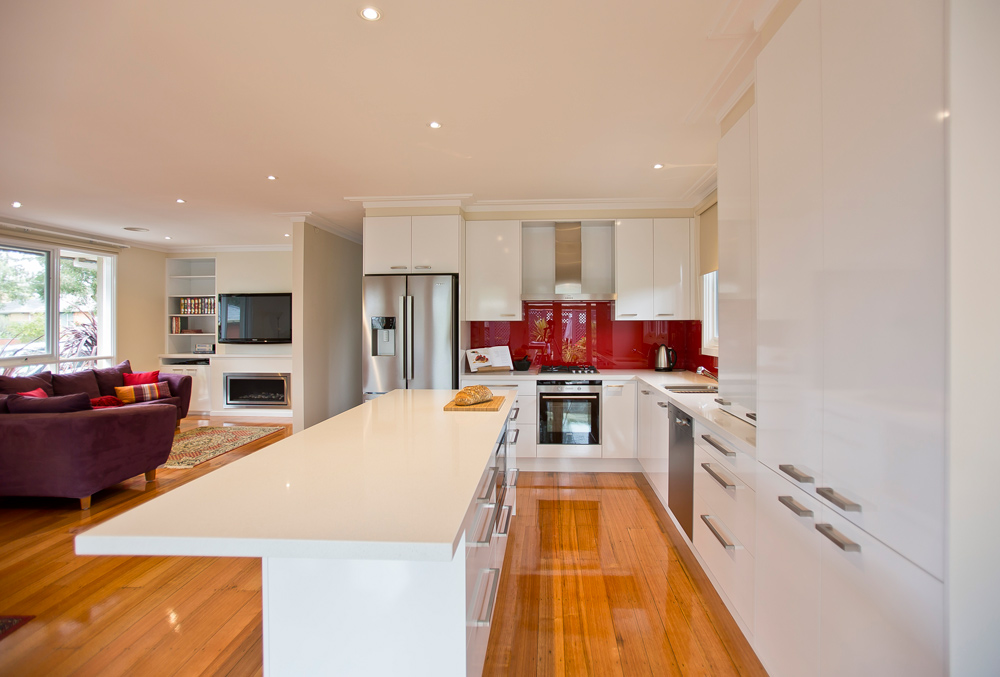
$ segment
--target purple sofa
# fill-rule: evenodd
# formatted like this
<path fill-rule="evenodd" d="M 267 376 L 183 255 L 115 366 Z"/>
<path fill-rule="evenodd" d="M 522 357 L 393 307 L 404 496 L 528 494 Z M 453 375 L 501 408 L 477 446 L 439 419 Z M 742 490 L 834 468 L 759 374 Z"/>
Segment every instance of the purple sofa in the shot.
<path fill-rule="evenodd" d="M 170 452 L 177 422 L 186 415 L 191 394 L 191 377 L 179 374 L 162 374 L 161 378 L 170 384 L 172 397 L 118 407 L 56 413 L 14 413 L 9 410 L 19 398 L 7 396 L 41 387 L 51 398 L 72 399 L 73 393 L 85 392 L 96 397 L 114 393 L 115 385 L 124 385 L 123 373 L 131 370 L 127 361 L 116 367 L 62 375 L 46 373 L 27 377 L 0 377 L 0 496 L 44 496 L 78 498 L 82 509 L 89 509 L 91 494 L 143 473 L 149 481 L 154 480 L 157 467 L 165 462 Z"/>

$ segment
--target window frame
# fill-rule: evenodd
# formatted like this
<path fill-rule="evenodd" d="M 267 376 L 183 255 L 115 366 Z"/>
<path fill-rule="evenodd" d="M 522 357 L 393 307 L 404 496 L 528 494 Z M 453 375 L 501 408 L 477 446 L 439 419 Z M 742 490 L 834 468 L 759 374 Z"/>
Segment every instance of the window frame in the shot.
<path fill-rule="evenodd" d="M 117 254 L 98 251 L 73 244 L 60 245 L 37 242 L 26 239 L 0 237 L 0 248 L 42 253 L 47 256 L 46 297 L 46 327 L 48 344 L 44 353 L 13 357 L 0 357 L 0 371 L 10 368 L 49 365 L 53 373 L 59 373 L 62 365 L 83 362 L 114 362 L 116 351 L 117 329 L 116 324 L 117 286 Z M 90 356 L 74 356 L 63 358 L 61 354 L 61 296 L 60 273 L 62 251 L 92 255 L 109 261 L 110 272 L 105 277 L 101 294 L 104 298 L 97 303 L 103 304 L 106 317 L 102 321 L 108 323 L 106 351 Z"/>
<path fill-rule="evenodd" d="M 700 282 L 701 289 L 702 339 L 701 351 L 703 355 L 718 357 L 719 353 L 718 301 L 718 269 L 701 275 Z M 715 275 L 713 284 L 707 284 L 708 275 Z M 709 293 L 713 293 L 710 299 Z"/>

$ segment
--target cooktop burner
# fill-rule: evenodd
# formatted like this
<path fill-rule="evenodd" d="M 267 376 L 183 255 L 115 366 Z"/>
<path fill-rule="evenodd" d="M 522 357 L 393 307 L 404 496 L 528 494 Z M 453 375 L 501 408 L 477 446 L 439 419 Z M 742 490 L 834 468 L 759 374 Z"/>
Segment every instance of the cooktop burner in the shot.
<path fill-rule="evenodd" d="M 589 364 L 585 365 L 543 365 L 540 369 L 540 373 L 559 373 L 582 374 L 594 374 L 599 373 L 597 369 L 594 365 Z"/>

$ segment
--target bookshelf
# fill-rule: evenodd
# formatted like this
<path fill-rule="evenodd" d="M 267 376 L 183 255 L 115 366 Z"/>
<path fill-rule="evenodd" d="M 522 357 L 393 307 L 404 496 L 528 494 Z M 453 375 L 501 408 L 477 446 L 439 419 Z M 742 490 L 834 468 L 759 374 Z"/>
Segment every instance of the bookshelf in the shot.
<path fill-rule="evenodd" d="M 216 308 L 216 263 L 214 258 L 171 258 L 167 260 L 166 301 L 166 353 L 174 355 L 194 354 L 197 343 L 216 344 L 217 321 Z"/>

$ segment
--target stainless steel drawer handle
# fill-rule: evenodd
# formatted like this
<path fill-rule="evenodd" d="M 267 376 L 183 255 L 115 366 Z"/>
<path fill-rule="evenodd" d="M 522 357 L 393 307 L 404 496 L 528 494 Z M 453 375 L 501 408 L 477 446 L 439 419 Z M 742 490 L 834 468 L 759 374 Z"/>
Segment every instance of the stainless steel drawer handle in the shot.
<path fill-rule="evenodd" d="M 502 316 L 500 317 L 516 317 L 516 314 L 514 313 L 504 313 L 500 315 Z"/>
<path fill-rule="evenodd" d="M 484 502 L 489 500 L 491 494 L 495 484 L 497 476 L 499 472 L 499 468 L 493 466 L 490 478 L 487 482 L 484 488 L 484 493 L 478 494 L 476 500 L 479 502 Z"/>
<path fill-rule="evenodd" d="M 649 395 L 650 393 L 650 391 L 646 390 L 640 390 L 641 394 L 645 395 Z"/>
<path fill-rule="evenodd" d="M 817 487 L 816 493 L 825 498 L 842 510 L 850 512 L 861 512 L 863 507 L 859 504 L 854 502 L 839 494 L 833 489 L 829 487 Z"/>
<path fill-rule="evenodd" d="M 511 506 L 507 505 L 504 505 L 501 511 L 501 516 L 500 523 L 504 525 L 498 534 L 504 536 L 508 536 L 511 518 Z M 506 510 L 506 516 L 503 514 Z"/>
<path fill-rule="evenodd" d="M 407 270 L 409 266 L 391 266 L 390 269 L 395 270 Z"/>
<path fill-rule="evenodd" d="M 487 605 L 485 611 L 485 617 L 477 617 L 473 624 L 477 626 L 489 626 L 491 621 L 492 614 L 496 599 L 500 577 L 500 568 L 491 568 L 483 571 L 488 574 L 492 574 L 492 582 Z"/>
<path fill-rule="evenodd" d="M 420 270 L 430 270 L 431 268 L 431 266 L 415 266 L 415 269 Z"/>
<path fill-rule="evenodd" d="M 513 438 L 510 442 L 511 445 L 516 445 L 518 441 L 520 429 L 516 429 L 512 432 L 514 433 Z"/>
<path fill-rule="evenodd" d="M 813 517 L 813 511 L 801 505 L 790 496 L 778 496 L 778 501 L 794 512 L 797 516 L 804 517 Z"/>
<path fill-rule="evenodd" d="M 519 470 L 516 468 L 510 468 L 507 473 L 506 484 L 507 487 L 516 487 L 519 474 Z"/>
<path fill-rule="evenodd" d="M 657 402 L 657 405 L 662 408 L 666 408 L 670 405 L 668 403 L 664 402 Z"/>
<path fill-rule="evenodd" d="M 718 404 L 722 405 L 723 406 L 727 406 L 731 405 L 731 401 L 730 400 L 726 400 L 722 398 L 715 398 L 714 401 Z"/>
<path fill-rule="evenodd" d="M 720 543 L 726 550 L 735 550 L 735 544 L 732 543 L 725 538 L 720 531 L 714 524 L 715 520 L 714 516 L 706 515 L 701 515 L 701 519 L 703 520 L 710 530 Z"/>
<path fill-rule="evenodd" d="M 516 407 L 512 409 L 511 413 L 510 420 L 515 421 L 519 415 L 520 407 Z"/>
<path fill-rule="evenodd" d="M 686 427 L 690 427 L 691 424 L 689 420 L 684 419 L 675 417 L 675 424 L 681 426 Z"/>
<path fill-rule="evenodd" d="M 816 524 L 814 528 L 830 540 L 842 550 L 849 552 L 860 552 L 861 548 L 860 544 L 853 542 L 835 529 L 831 524 Z"/>
<path fill-rule="evenodd" d="M 622 385 L 605 385 L 605 388 L 623 388 L 626 386 Z"/>
<path fill-rule="evenodd" d="M 638 313 L 621 313 L 617 316 L 622 317 L 636 317 Z"/>
<path fill-rule="evenodd" d="M 481 523 L 487 527 L 483 530 L 485 533 L 483 540 L 476 540 L 471 543 L 475 547 L 486 547 L 490 545 L 493 533 L 493 525 L 495 521 L 497 504 L 491 503 L 483 506 L 484 511 L 489 511 L 489 518 L 485 520 Z"/>
<path fill-rule="evenodd" d="M 701 467 L 705 469 L 707 473 L 721 485 L 724 489 L 737 489 L 735 484 L 718 473 L 713 469 L 710 463 L 702 463 Z"/>
<path fill-rule="evenodd" d="M 702 439 L 704 440 L 723 454 L 730 457 L 736 457 L 738 454 L 734 451 L 729 449 L 709 434 L 703 434 Z"/>
<path fill-rule="evenodd" d="M 675 314 L 673 313 L 659 313 L 656 315 L 660 317 L 667 316 L 672 316 Z"/>
<path fill-rule="evenodd" d="M 813 477 L 798 470 L 794 465 L 786 464 L 778 465 L 779 470 L 790 476 L 799 483 L 815 483 L 814 477 Z"/>

